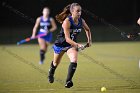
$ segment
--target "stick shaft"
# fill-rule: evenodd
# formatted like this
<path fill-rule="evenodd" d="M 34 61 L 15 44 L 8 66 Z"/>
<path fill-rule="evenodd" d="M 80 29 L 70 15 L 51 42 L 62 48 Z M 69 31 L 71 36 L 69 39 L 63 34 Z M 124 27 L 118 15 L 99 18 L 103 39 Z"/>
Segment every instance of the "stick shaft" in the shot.
<path fill-rule="evenodd" d="M 41 34 L 36 36 L 34 37 L 36 38 L 32 38 L 30 37 L 29 39 L 29 37 L 18 42 L 16 43 L 19 45 L 30 41 L 36 39 L 40 37 L 46 36 L 46 34 Z"/>

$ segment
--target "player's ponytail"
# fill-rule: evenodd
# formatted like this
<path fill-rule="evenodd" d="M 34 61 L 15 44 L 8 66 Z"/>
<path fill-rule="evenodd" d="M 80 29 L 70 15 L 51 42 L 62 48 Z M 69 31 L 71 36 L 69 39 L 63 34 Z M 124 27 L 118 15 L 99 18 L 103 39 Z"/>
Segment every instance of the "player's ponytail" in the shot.
<path fill-rule="evenodd" d="M 70 8 L 71 4 L 70 4 L 66 6 L 61 13 L 56 15 L 55 17 L 58 22 L 63 23 L 63 22 L 68 15 L 71 15 L 70 10 Z"/>

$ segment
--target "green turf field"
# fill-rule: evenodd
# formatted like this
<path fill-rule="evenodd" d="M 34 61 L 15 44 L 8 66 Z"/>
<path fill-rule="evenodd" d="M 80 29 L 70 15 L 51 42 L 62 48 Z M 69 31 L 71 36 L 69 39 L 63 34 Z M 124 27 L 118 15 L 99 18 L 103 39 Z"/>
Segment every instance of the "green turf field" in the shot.
<path fill-rule="evenodd" d="M 123 42 L 119 43 L 93 43 L 92 47 L 88 48 L 85 50 L 81 52 L 79 52 L 78 62 L 78 66 L 77 70 L 73 79 L 74 85 L 71 89 L 68 89 L 64 88 L 65 80 L 67 75 L 67 71 L 69 63 L 69 59 L 65 54 L 59 66 L 56 71 L 55 77 L 55 81 L 53 84 L 49 84 L 47 79 L 48 71 L 50 64 L 51 61 L 53 57 L 53 49 L 49 48 L 44 65 L 40 65 L 38 64 L 39 60 L 39 49 L 38 45 L 29 45 L 25 44 L 20 46 L 12 45 L 1 45 L 0 48 L 0 93 L 101 93 L 100 88 L 104 86 L 108 90 L 104 93 L 140 93 L 140 70 L 138 64 L 139 66 L 140 52 L 140 42 Z"/>

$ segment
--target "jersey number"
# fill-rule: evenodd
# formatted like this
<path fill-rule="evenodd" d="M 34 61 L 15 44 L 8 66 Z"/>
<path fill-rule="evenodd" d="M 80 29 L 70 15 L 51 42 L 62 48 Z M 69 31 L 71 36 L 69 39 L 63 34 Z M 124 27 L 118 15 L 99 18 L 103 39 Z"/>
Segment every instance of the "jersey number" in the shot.
<path fill-rule="evenodd" d="M 74 40 L 74 34 L 71 34 L 71 39 Z"/>

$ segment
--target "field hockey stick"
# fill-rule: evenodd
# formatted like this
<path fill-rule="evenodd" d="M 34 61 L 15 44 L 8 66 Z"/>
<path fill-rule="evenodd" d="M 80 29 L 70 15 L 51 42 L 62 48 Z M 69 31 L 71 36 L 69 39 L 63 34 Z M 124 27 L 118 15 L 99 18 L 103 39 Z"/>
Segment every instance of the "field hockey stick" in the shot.
<path fill-rule="evenodd" d="M 88 42 L 87 44 L 81 47 L 77 48 L 77 51 L 79 51 L 83 50 L 89 46 Z"/>
<path fill-rule="evenodd" d="M 27 22 L 35 23 L 35 20 L 32 18 L 19 11 L 10 5 L 5 2 L 4 3 L 3 1 L 2 6 L 7 8 L 11 11 L 23 18 L 27 20 L 29 21 Z M 17 41 L 17 45 L 24 44 L 22 43 L 29 42 L 30 41 L 38 38 L 46 35 L 47 34 L 43 34 L 35 36 L 35 38 L 31 38 L 31 37 L 24 39 L 18 42 Z"/>
<path fill-rule="evenodd" d="M 41 34 L 36 36 L 34 37 L 36 38 L 33 38 L 29 37 L 18 42 L 17 41 L 17 45 L 21 45 L 22 44 L 30 41 L 36 39 L 40 37 L 46 36 L 48 34 Z"/>

